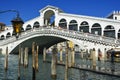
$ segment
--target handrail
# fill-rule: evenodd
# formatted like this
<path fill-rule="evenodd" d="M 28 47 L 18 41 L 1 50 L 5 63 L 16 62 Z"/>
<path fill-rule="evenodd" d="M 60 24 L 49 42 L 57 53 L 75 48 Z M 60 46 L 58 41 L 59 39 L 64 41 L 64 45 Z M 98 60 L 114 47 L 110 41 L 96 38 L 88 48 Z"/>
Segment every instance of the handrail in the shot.
<path fill-rule="evenodd" d="M 101 44 L 113 46 L 117 46 L 120 45 L 120 40 L 115 39 L 113 38 L 105 37 L 93 34 L 80 32 L 69 30 L 65 29 L 53 28 L 47 27 L 43 28 L 45 27 L 39 27 L 41 28 L 37 28 L 29 30 L 25 32 L 21 33 L 20 38 L 19 36 L 18 40 L 28 37 L 29 37 L 36 34 L 44 34 L 48 35 L 52 34 L 66 37 L 78 39 L 85 40 L 92 42 L 97 42 L 95 43 Z M 5 40 L 1 40 L 0 42 L 0 46 L 2 46 L 13 42 L 17 41 L 15 37 L 13 37 L 15 36 L 11 37 Z"/>

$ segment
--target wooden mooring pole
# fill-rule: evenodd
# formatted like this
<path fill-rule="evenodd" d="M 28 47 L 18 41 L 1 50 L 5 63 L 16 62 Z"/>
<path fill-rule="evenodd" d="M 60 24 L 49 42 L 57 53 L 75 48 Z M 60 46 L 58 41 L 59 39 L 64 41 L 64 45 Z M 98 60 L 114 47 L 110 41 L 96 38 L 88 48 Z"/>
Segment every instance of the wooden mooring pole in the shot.
<path fill-rule="evenodd" d="M 36 72 L 40 71 L 38 69 L 39 66 L 38 63 L 38 58 L 39 46 L 35 44 L 37 43 L 33 42 L 32 45 L 32 67 L 33 71 L 32 76 L 32 80 L 36 80 Z"/>
<path fill-rule="evenodd" d="M 24 60 L 24 66 L 25 68 L 28 67 L 28 47 L 25 47 Z"/>
<path fill-rule="evenodd" d="M 51 77 L 54 79 L 58 78 L 57 77 L 56 71 L 57 65 L 56 67 L 57 59 L 57 54 L 58 52 L 56 44 L 53 48 L 52 52 L 52 56 L 51 67 Z"/>
<path fill-rule="evenodd" d="M 22 65 L 23 67 L 24 63 L 24 50 L 21 46 L 20 49 L 21 50 L 20 53 L 20 65 Z"/>
<path fill-rule="evenodd" d="M 46 48 L 44 48 L 43 51 L 43 61 L 46 61 Z"/>
<path fill-rule="evenodd" d="M 8 47 L 6 47 L 6 52 L 5 59 L 4 68 L 7 73 L 8 67 Z"/>
<path fill-rule="evenodd" d="M 94 70 L 96 70 L 96 53 L 95 48 L 93 48 L 92 53 L 92 65 Z"/>
<path fill-rule="evenodd" d="M 36 76 L 35 69 L 35 42 L 33 42 L 32 45 L 32 72 L 33 70 L 32 75 L 32 80 L 36 80 Z"/>
<path fill-rule="evenodd" d="M 20 61 L 21 57 L 21 46 L 19 46 L 19 50 L 18 61 L 18 80 L 20 80 L 20 63 L 21 59 Z"/>
<path fill-rule="evenodd" d="M 38 62 L 38 56 L 39 50 L 39 46 L 37 46 L 36 54 L 34 55 L 36 55 L 35 58 L 35 68 L 37 72 L 39 71 L 38 68 L 39 68 L 38 65 L 39 67 Z"/>
<path fill-rule="evenodd" d="M 66 43 L 66 57 L 65 70 L 65 79 L 63 80 L 68 80 L 68 43 Z"/>

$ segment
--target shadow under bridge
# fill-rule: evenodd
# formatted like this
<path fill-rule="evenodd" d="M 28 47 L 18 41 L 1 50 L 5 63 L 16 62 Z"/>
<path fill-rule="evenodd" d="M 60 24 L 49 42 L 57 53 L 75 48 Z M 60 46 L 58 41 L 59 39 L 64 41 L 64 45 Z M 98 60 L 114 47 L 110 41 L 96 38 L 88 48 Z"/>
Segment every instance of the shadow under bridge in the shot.
<path fill-rule="evenodd" d="M 66 41 L 67 40 L 59 37 L 51 36 L 37 36 L 39 37 L 34 37 L 24 41 L 17 46 L 12 50 L 10 54 L 18 54 L 19 50 L 19 46 L 20 44 L 22 48 L 28 47 L 29 51 L 30 54 L 32 51 L 32 43 L 34 42 L 38 43 L 36 44 L 39 45 L 39 53 L 43 53 L 44 46 L 46 49 L 48 48 L 55 44 Z"/>

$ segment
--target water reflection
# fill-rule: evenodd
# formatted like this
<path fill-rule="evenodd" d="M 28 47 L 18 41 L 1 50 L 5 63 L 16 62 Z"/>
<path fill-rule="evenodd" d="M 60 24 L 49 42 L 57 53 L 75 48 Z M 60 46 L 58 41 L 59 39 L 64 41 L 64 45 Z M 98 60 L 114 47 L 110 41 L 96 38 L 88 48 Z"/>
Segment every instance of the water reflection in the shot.
<path fill-rule="evenodd" d="M 114 74 L 115 70 L 115 63 L 111 63 L 111 73 Z"/>

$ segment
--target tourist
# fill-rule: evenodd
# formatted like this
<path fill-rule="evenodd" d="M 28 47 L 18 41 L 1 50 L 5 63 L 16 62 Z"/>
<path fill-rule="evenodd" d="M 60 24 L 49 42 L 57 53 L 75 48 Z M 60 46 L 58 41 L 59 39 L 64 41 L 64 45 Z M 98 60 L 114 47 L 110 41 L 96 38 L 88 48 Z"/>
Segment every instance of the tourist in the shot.
<path fill-rule="evenodd" d="M 99 48 L 98 51 L 98 61 L 101 61 L 102 55 L 101 51 L 100 50 Z"/>

